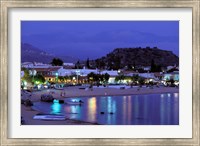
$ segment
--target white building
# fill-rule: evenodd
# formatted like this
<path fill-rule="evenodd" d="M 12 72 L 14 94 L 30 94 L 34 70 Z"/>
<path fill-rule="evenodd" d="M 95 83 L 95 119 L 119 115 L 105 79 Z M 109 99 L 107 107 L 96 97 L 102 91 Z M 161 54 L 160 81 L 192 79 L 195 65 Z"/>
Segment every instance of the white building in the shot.
<path fill-rule="evenodd" d="M 75 64 L 73 63 L 63 63 L 64 66 L 75 66 Z"/>
<path fill-rule="evenodd" d="M 52 66 L 49 64 L 38 63 L 34 62 L 35 63 L 31 62 L 23 62 L 21 65 L 21 67 L 28 68 L 48 68 Z"/>
<path fill-rule="evenodd" d="M 99 72 L 95 69 L 84 69 L 86 68 L 82 69 L 64 69 L 62 66 L 58 71 L 58 75 L 61 76 L 66 76 L 75 75 L 86 76 L 90 73 L 92 72 L 96 74 Z"/>
<path fill-rule="evenodd" d="M 33 68 L 47 68 L 52 67 L 52 65 L 46 64 L 41 64 L 39 65 L 34 65 Z"/>
<path fill-rule="evenodd" d="M 109 70 L 105 70 L 101 72 L 103 73 L 101 74 L 106 74 L 107 72 L 110 76 L 108 82 L 109 83 L 115 83 L 115 77 L 118 76 L 118 71 L 117 70 L 107 71 Z"/>
<path fill-rule="evenodd" d="M 178 71 L 174 71 L 176 72 L 166 73 L 164 74 L 163 79 L 164 81 L 172 79 L 175 81 L 179 81 L 179 72 Z"/>
<path fill-rule="evenodd" d="M 23 62 L 21 65 L 22 68 L 33 68 L 34 64 L 31 62 Z"/>
<path fill-rule="evenodd" d="M 58 68 L 58 75 L 61 76 L 65 76 L 78 75 L 86 77 L 86 76 L 92 72 L 95 74 L 104 74 L 108 73 L 110 76 L 109 81 L 107 82 L 111 83 L 114 83 L 115 81 L 115 77 L 118 76 L 118 72 L 117 70 L 113 70 L 111 71 L 105 70 L 101 71 L 97 69 L 84 69 L 86 68 L 80 69 L 64 69 L 62 66 L 59 70 Z"/>
<path fill-rule="evenodd" d="M 141 77 L 148 78 L 155 79 L 154 73 L 139 73 L 137 74 Z"/>
<path fill-rule="evenodd" d="M 142 70 L 146 71 L 150 71 L 151 70 L 151 66 L 147 66 L 142 68 L 144 69 Z"/>

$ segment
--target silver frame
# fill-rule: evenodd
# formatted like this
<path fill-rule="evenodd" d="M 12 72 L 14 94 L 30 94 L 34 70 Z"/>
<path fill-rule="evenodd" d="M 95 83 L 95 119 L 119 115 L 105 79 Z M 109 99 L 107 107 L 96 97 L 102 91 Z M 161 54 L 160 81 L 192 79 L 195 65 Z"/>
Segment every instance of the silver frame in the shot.
<path fill-rule="evenodd" d="M 199 132 L 200 127 L 199 124 L 199 114 L 200 92 L 200 85 L 199 87 L 200 79 L 200 42 L 200 0 L 135 0 L 98 0 L 87 0 L 83 1 L 79 0 L 69 0 L 63 1 L 57 0 L 53 1 L 49 0 L 34 0 L 36 1 L 28 0 L 0 0 L 1 4 L 1 20 L 0 24 L 1 30 L 0 59 L 0 109 L 1 117 L 0 121 L 1 125 L 0 130 L 0 143 L 2 146 L 5 145 L 68 145 L 116 145 L 114 146 L 121 145 L 200 145 L 199 140 L 200 137 Z M 193 39 L 192 62 L 193 66 L 192 73 L 193 77 L 192 78 L 192 88 L 193 116 L 193 138 L 187 139 L 122 139 L 102 139 L 98 138 L 94 139 L 12 139 L 7 137 L 8 135 L 8 83 L 8 9 L 13 8 L 25 8 L 29 8 L 33 7 L 48 8 L 57 8 L 86 7 L 97 8 L 102 7 L 111 8 L 115 7 L 122 8 L 192 8 L 193 26 L 192 35 Z"/>

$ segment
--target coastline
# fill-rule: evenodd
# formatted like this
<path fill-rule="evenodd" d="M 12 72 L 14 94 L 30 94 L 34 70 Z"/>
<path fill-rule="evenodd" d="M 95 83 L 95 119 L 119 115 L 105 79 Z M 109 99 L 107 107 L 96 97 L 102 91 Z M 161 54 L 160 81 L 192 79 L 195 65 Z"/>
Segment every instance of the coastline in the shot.
<path fill-rule="evenodd" d="M 55 99 L 73 98 L 78 97 L 98 96 L 112 96 L 131 95 L 135 95 L 148 94 L 152 94 L 169 93 L 177 93 L 179 92 L 179 88 L 173 87 L 154 87 L 153 89 L 145 87 L 140 88 L 136 87 L 123 89 L 107 87 L 103 88 L 94 87 L 92 91 L 91 90 L 79 89 L 79 87 L 67 87 L 63 89 L 65 90 L 48 89 L 40 91 L 36 91 L 32 92 L 32 96 L 29 99 L 34 102 L 39 101 L 42 94 L 52 94 Z M 65 96 L 61 96 L 61 93 L 65 93 Z"/>
<path fill-rule="evenodd" d="M 87 90 L 79 89 L 79 87 L 68 87 L 63 89 L 65 90 L 47 89 L 45 90 L 32 92 L 31 96 L 27 96 L 25 95 L 21 97 L 25 99 L 29 99 L 33 102 L 37 102 L 40 101 L 40 98 L 42 94 L 52 94 L 55 99 L 73 98 L 78 97 L 98 96 L 117 96 L 134 95 L 151 94 L 170 93 L 179 93 L 179 88 L 171 87 L 154 87 L 153 89 L 144 87 L 140 88 L 136 87 L 124 89 L 106 87 L 104 88 L 100 88 L 96 87 L 91 91 L 92 90 Z M 36 111 L 31 108 L 32 107 L 27 107 L 22 104 L 21 105 L 21 115 L 25 121 L 25 125 L 97 125 L 97 123 L 93 123 L 75 120 L 67 118 L 66 120 L 62 121 L 53 121 L 35 120 L 33 118 L 33 116 L 41 112 L 37 111 Z M 65 97 L 61 96 L 61 92 L 65 92 Z"/>

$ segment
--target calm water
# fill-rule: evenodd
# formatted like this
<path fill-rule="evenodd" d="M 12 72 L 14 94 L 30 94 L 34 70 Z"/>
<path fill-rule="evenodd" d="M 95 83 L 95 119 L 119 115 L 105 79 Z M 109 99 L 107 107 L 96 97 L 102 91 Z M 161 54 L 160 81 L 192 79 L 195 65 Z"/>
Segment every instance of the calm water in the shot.
<path fill-rule="evenodd" d="M 38 102 L 34 104 L 33 108 L 42 112 L 47 113 L 60 114 L 64 114 L 71 119 L 75 119 L 83 121 L 92 122 L 100 124 L 115 125 L 179 125 L 179 93 L 169 93 L 167 94 L 156 94 L 142 95 L 120 96 L 113 96 L 91 97 L 86 97 L 68 98 L 64 101 L 80 100 L 84 101 L 84 104 L 80 106 L 78 105 L 71 105 L 55 103 L 50 103 Z M 102 111 L 105 114 L 101 114 Z M 109 114 L 112 112 L 114 114 Z"/>

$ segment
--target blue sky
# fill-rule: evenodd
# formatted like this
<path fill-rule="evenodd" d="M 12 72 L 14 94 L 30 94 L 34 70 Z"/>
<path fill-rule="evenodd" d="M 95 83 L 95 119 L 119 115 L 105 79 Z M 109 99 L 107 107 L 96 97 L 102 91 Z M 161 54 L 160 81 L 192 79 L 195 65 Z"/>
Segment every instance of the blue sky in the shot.
<path fill-rule="evenodd" d="M 57 55 L 68 56 L 72 56 L 80 59 L 84 59 L 88 58 L 93 59 L 104 56 L 111 51 L 116 48 L 145 47 L 157 47 L 164 50 L 168 50 L 173 51 L 173 53 L 179 56 L 179 21 L 21 21 L 21 41 L 24 43 L 29 43 L 43 50 Z"/>

